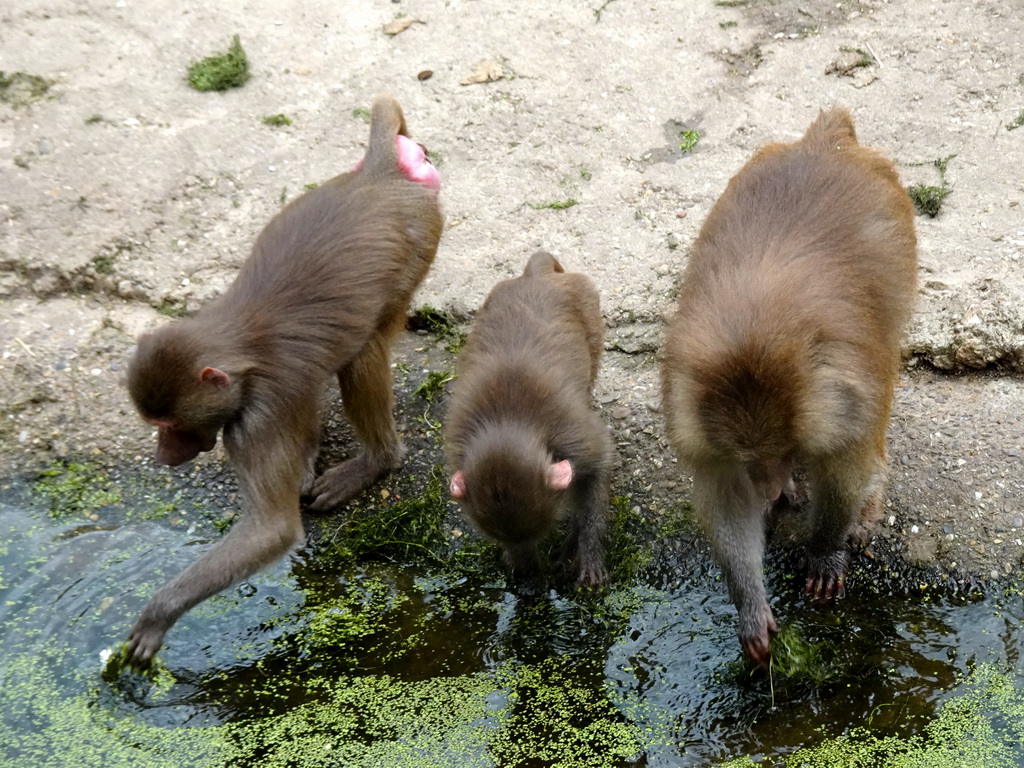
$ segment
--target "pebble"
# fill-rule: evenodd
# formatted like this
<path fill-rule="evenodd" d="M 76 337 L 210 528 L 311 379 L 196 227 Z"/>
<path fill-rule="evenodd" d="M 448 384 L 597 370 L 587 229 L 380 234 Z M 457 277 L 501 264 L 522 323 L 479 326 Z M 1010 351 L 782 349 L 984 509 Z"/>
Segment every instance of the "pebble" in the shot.
<path fill-rule="evenodd" d="M 616 419 L 623 419 L 629 416 L 629 409 L 625 407 L 615 408 L 611 413 L 612 417 Z"/>
<path fill-rule="evenodd" d="M 1015 529 L 1024 526 L 1024 517 L 1020 516 L 1015 516 L 1012 521 L 1012 525 Z"/>

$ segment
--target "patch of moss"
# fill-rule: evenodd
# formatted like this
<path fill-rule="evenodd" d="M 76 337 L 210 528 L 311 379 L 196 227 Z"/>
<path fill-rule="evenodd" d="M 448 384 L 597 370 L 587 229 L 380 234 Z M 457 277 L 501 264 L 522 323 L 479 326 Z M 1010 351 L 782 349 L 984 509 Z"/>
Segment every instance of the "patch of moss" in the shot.
<path fill-rule="evenodd" d="M 679 134 L 681 141 L 679 147 L 684 154 L 692 152 L 701 136 L 700 132 L 695 130 L 688 129 L 680 132 Z"/>
<path fill-rule="evenodd" d="M 463 347 L 467 338 L 467 334 L 459 330 L 457 323 L 449 314 L 429 306 L 424 306 L 414 311 L 407 323 L 408 330 L 418 331 L 424 330 L 437 336 L 445 342 L 445 349 L 456 355 Z"/>
<path fill-rule="evenodd" d="M 941 210 L 942 203 L 951 190 L 943 186 L 923 185 L 918 185 L 907 186 L 907 193 L 910 197 L 919 215 L 926 215 L 934 219 Z"/>
<path fill-rule="evenodd" d="M 187 313 L 184 304 L 169 298 L 165 298 L 156 308 L 159 313 L 169 317 L 176 318 L 184 317 Z"/>
<path fill-rule="evenodd" d="M 953 189 L 946 182 L 946 173 L 948 162 L 956 157 L 956 153 L 933 161 L 933 165 L 937 168 L 940 178 L 940 186 L 919 185 L 910 185 L 905 189 L 914 204 L 919 215 L 927 215 L 932 218 L 936 217 L 940 211 L 943 202 Z"/>
<path fill-rule="evenodd" d="M 50 89 L 57 82 L 36 75 L 19 71 L 10 73 L 0 71 L 0 102 L 15 108 L 23 108 L 50 96 Z"/>
<path fill-rule="evenodd" d="M 345 560 L 385 560 L 400 563 L 445 562 L 449 536 L 443 522 L 448 502 L 446 478 L 442 467 L 435 464 L 421 494 L 415 497 L 399 498 L 389 496 L 385 503 L 368 509 L 352 510 L 335 532 L 332 542 L 334 553 Z"/>
<path fill-rule="evenodd" d="M 201 91 L 221 91 L 244 85 L 250 77 L 247 55 L 241 45 L 239 36 L 235 34 L 232 39 L 228 49 L 225 53 L 209 56 L 197 62 L 189 63 L 187 80 L 194 89 Z"/>
<path fill-rule="evenodd" d="M 415 394 L 430 403 L 434 402 L 435 398 L 439 397 L 443 392 L 446 384 L 455 378 L 454 374 L 449 371 L 444 370 L 429 372 L 422 382 L 414 391 Z"/>
<path fill-rule="evenodd" d="M 650 564 L 652 557 L 651 551 L 641 545 L 642 538 L 638 530 L 641 520 L 633 510 L 633 500 L 626 496 L 616 496 L 611 499 L 612 516 L 607 541 L 607 559 L 609 572 L 612 583 L 631 583 L 643 568 Z"/>
<path fill-rule="evenodd" d="M 304 184 L 304 191 L 310 191 L 317 188 L 320 184 L 317 182 L 311 182 Z"/>
<path fill-rule="evenodd" d="M 92 263 L 94 268 L 97 273 L 102 274 L 109 275 L 114 273 L 114 256 L 110 254 L 100 254 L 92 258 Z"/>
<path fill-rule="evenodd" d="M 371 113 L 369 109 L 365 108 L 356 108 L 352 110 L 352 116 L 356 118 L 361 120 L 366 123 L 369 124 L 371 120 Z"/>
<path fill-rule="evenodd" d="M 720 28 L 725 29 L 734 28 L 738 26 L 738 22 L 734 20 L 730 21 L 727 21 L 719 23 Z"/>
<path fill-rule="evenodd" d="M 831 677 L 830 668 L 824 658 L 825 644 L 811 642 L 803 634 L 798 626 L 792 623 L 783 627 L 777 635 L 772 639 L 770 652 L 769 673 L 774 683 L 779 677 L 794 682 L 805 682 L 816 686 L 825 683 Z"/>
<path fill-rule="evenodd" d="M 99 123 L 104 122 L 104 117 L 100 114 L 96 113 L 85 119 L 85 124 L 90 125 Z"/>
<path fill-rule="evenodd" d="M 76 517 L 89 517 L 102 507 L 121 502 L 121 493 L 113 485 L 100 467 L 88 464 L 55 462 L 50 468 L 40 473 L 33 486 L 34 493 L 46 503 L 50 516 L 59 519 L 68 519 Z"/>
<path fill-rule="evenodd" d="M 282 113 L 264 116 L 261 121 L 265 125 L 276 127 L 289 126 L 292 124 L 292 120 Z"/>
<path fill-rule="evenodd" d="M 527 205 L 531 208 L 535 210 L 551 209 L 552 210 L 563 210 L 579 204 L 579 201 L 571 197 L 570 199 L 558 201 L 552 201 L 537 203 L 527 202 Z"/>
<path fill-rule="evenodd" d="M 1024 110 L 1022 110 L 1014 119 L 1007 124 L 1007 130 L 1011 131 L 1024 126 Z"/>

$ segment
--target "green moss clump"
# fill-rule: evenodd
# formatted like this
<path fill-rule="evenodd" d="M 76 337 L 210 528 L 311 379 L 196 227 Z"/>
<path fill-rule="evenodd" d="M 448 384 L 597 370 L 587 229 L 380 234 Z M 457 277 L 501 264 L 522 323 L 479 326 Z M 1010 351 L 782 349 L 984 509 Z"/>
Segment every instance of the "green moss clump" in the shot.
<path fill-rule="evenodd" d="M 195 89 L 201 91 L 221 91 L 242 86 L 250 77 L 247 55 L 241 45 L 239 35 L 234 35 L 228 49 L 225 53 L 207 57 L 188 66 L 188 82 Z"/>
<path fill-rule="evenodd" d="M 114 256 L 110 254 L 100 254 L 92 258 L 92 265 L 98 274 L 110 275 L 114 273 Z"/>
<path fill-rule="evenodd" d="M 1007 124 L 1007 130 L 1011 131 L 1024 126 L 1024 110 L 1022 110 L 1014 119 Z"/>
<path fill-rule="evenodd" d="M 830 668 L 823 658 L 823 644 L 810 642 L 801 632 L 799 627 L 791 624 L 786 626 L 772 639 L 770 651 L 770 673 L 774 679 L 780 677 L 793 681 L 806 682 L 819 686 L 830 678 Z"/>
<path fill-rule="evenodd" d="M 700 132 L 695 130 L 688 129 L 680 132 L 679 134 L 681 141 L 679 147 L 682 153 L 690 153 L 696 146 L 701 136 Z"/>
<path fill-rule="evenodd" d="M 15 108 L 23 108 L 50 96 L 50 89 L 56 82 L 37 75 L 21 72 L 6 73 L 0 70 L 0 102 Z"/>
<path fill-rule="evenodd" d="M 918 185 L 911 185 L 906 188 L 906 192 L 914 204 L 919 215 L 927 215 L 932 218 L 936 217 L 940 211 L 943 202 L 953 189 L 946 182 L 946 172 L 949 161 L 957 156 L 952 154 L 945 157 L 937 159 L 932 164 L 938 169 L 940 180 L 940 186 Z"/>
<path fill-rule="evenodd" d="M 411 330 L 416 331 L 423 330 L 436 335 L 445 341 L 445 349 L 454 354 L 460 352 L 468 336 L 459 329 L 454 319 L 446 313 L 429 306 L 424 306 L 414 311 L 406 326 Z"/>
<path fill-rule="evenodd" d="M 292 120 L 282 113 L 264 116 L 261 121 L 265 125 L 276 127 L 289 126 L 292 124 Z"/>
<path fill-rule="evenodd" d="M 429 403 L 433 403 L 435 399 L 443 392 L 446 384 L 456 377 L 449 371 L 434 371 L 428 373 L 424 380 L 415 390 L 415 394 L 425 400 Z"/>
<path fill-rule="evenodd" d="M 169 298 L 165 298 L 156 308 L 159 313 L 172 318 L 180 318 L 185 316 L 187 312 L 183 304 L 175 301 Z"/>
<path fill-rule="evenodd" d="M 336 532 L 333 545 L 336 554 L 346 560 L 376 559 L 404 563 L 431 561 L 441 564 L 445 563 L 449 536 L 444 524 L 444 518 L 448 503 L 446 478 L 442 467 L 437 465 L 432 470 L 426 486 L 418 497 L 394 498 L 390 503 L 351 512 Z"/>
<path fill-rule="evenodd" d="M 611 499 L 612 517 L 608 535 L 607 560 L 611 583 L 616 584 L 631 583 L 642 569 L 651 562 L 652 556 L 650 551 L 642 547 L 641 542 L 642 537 L 638 535 L 637 528 L 640 521 L 634 512 L 632 498 L 625 496 L 616 496 Z"/>
<path fill-rule="evenodd" d="M 560 201 L 553 201 L 538 203 L 527 202 L 527 205 L 531 208 L 535 210 L 549 209 L 556 210 L 563 210 L 579 204 L 579 201 L 573 198 Z"/>
<path fill-rule="evenodd" d="M 366 123 L 369 124 L 371 120 L 371 113 L 369 109 L 363 108 L 356 108 L 352 110 L 352 116 L 356 118 L 361 120 Z"/>
<path fill-rule="evenodd" d="M 90 125 L 99 123 L 104 122 L 104 117 L 100 114 L 96 113 L 85 119 L 85 124 Z"/>
<path fill-rule="evenodd" d="M 59 519 L 68 519 L 76 517 L 89 517 L 101 508 L 121 501 L 121 494 L 99 467 L 85 464 L 56 462 L 48 469 L 40 473 L 33 487 L 34 493 L 44 500 L 52 517 Z"/>
<path fill-rule="evenodd" d="M 918 184 L 907 187 L 907 192 L 919 215 L 926 215 L 934 219 L 941 210 L 942 203 L 951 190 L 945 187 Z"/>

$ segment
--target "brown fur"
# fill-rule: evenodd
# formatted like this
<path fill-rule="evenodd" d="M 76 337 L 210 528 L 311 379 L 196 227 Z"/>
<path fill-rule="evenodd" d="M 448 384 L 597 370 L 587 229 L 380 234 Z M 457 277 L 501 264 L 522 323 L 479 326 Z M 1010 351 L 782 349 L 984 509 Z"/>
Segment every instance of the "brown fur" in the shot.
<path fill-rule="evenodd" d="M 579 273 L 566 273 L 551 255 L 540 251 L 532 256 L 522 276 L 496 285 L 480 311 L 458 365 L 458 378 L 447 417 L 445 433 L 449 466 L 466 479 L 463 506 L 477 528 L 503 544 L 512 573 L 534 580 L 540 566 L 537 547 L 562 518 L 568 518 L 563 558 L 579 582 L 594 585 L 605 583 L 604 539 L 609 511 L 609 465 L 612 448 L 607 428 L 592 407 L 591 390 L 599 365 L 603 333 L 598 294 L 589 278 Z M 572 482 L 565 491 L 552 488 L 548 475 L 553 465 L 567 460 L 572 469 Z"/>
<path fill-rule="evenodd" d="M 695 506 L 710 536 L 740 615 L 740 636 L 745 651 L 757 662 L 765 664 L 774 623 L 761 580 L 764 510 L 787 488 L 795 464 L 804 465 L 810 478 L 815 528 L 808 550 L 810 564 L 807 588 L 812 597 L 828 599 L 842 592 L 850 537 L 863 531 L 861 521 L 881 513 L 886 465 L 885 435 L 900 362 L 900 338 L 911 314 L 916 292 L 916 244 L 913 208 L 891 163 L 875 150 L 859 146 L 849 114 L 844 108 L 821 113 L 798 143 L 767 145 L 731 180 L 703 226 L 685 271 L 675 317 L 670 323 L 663 356 L 663 394 L 670 439 L 680 459 L 693 469 Z"/>
<path fill-rule="evenodd" d="M 221 428 L 247 504 L 247 513 L 222 541 L 152 598 L 132 630 L 127 644 L 134 663 L 146 665 L 160 646 L 165 633 L 186 610 L 279 557 L 301 539 L 300 494 L 312 492 L 311 508 L 320 510 L 344 503 L 397 464 L 402 452 L 393 422 L 389 351 L 393 335 L 402 327 L 410 299 L 432 262 L 443 226 L 435 192 L 406 179 L 398 168 L 395 137 L 407 130 L 398 102 L 384 96 L 374 103 L 369 148 L 361 169 L 337 177 L 291 202 L 266 225 L 232 286 L 194 317 L 173 323 L 141 338 L 127 376 L 130 393 L 141 415 L 160 429 L 157 459 L 177 465 L 212 447 Z M 365 447 L 364 453 L 315 478 L 314 469 L 320 427 L 319 400 L 327 377 L 338 376 L 346 412 Z"/>

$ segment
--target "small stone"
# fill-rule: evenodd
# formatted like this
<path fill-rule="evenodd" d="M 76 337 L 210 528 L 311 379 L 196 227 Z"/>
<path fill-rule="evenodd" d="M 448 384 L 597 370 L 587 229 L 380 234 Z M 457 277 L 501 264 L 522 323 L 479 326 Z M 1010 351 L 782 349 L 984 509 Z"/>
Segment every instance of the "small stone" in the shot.
<path fill-rule="evenodd" d="M 430 79 L 434 74 L 432 70 L 426 69 L 428 70 L 423 70 L 417 73 L 417 80 L 424 81 Z"/>
<path fill-rule="evenodd" d="M 629 409 L 625 407 L 621 407 L 613 410 L 611 414 L 613 418 L 618 419 L 624 419 L 629 416 Z"/>
<path fill-rule="evenodd" d="M 1012 521 L 1012 525 L 1015 529 L 1024 526 L 1024 517 L 1020 516 L 1015 516 Z"/>

